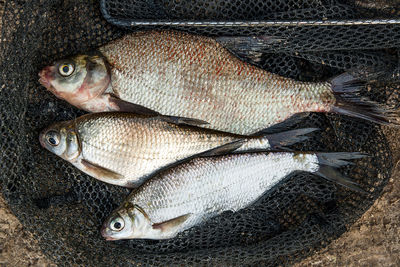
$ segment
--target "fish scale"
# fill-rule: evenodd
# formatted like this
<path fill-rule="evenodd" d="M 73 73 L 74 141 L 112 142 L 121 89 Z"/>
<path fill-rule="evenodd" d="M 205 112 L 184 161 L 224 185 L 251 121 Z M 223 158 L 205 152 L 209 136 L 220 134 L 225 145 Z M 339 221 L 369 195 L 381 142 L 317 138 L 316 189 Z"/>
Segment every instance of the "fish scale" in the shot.
<path fill-rule="evenodd" d="M 198 158 L 175 168 L 164 172 L 146 183 L 136 191 L 126 200 L 142 208 L 150 219 L 152 223 L 157 224 L 187 214 L 192 214 L 193 218 L 179 230 L 183 230 L 221 212 L 228 210 L 237 211 L 251 204 L 267 191 L 293 171 L 308 171 L 313 172 L 318 170 L 318 161 L 315 154 L 307 154 L 300 158 L 294 157 L 295 153 L 254 153 L 252 154 L 231 155 L 212 158 Z"/>
<path fill-rule="evenodd" d="M 129 113 L 97 113 L 88 114 L 71 121 L 57 123 L 42 132 L 40 138 L 42 145 L 72 163 L 78 168 L 96 178 L 109 183 L 129 187 L 136 187 L 157 171 L 165 167 L 207 152 L 211 155 L 236 151 L 240 152 L 258 150 L 268 150 L 274 147 L 279 147 L 292 144 L 307 138 L 303 135 L 316 130 L 312 128 L 301 129 L 269 135 L 249 137 L 208 130 L 191 126 L 178 125 L 169 121 L 170 117 L 160 116 L 154 117 L 142 116 Z M 65 151 L 58 151 L 58 147 L 47 143 L 46 133 L 57 133 Z"/>
<path fill-rule="evenodd" d="M 111 64 L 112 90 L 123 100 L 144 106 L 165 115 L 177 116 L 200 119 L 209 123 L 202 127 L 240 134 L 249 134 L 259 131 L 285 119 L 296 113 L 315 110 L 328 111 L 335 100 L 331 92 L 329 83 L 311 83 L 299 82 L 270 73 L 239 60 L 211 38 L 199 36 L 192 36 L 184 33 L 163 31 L 139 33 L 128 35 L 119 40 L 114 41 L 100 48 L 101 52 Z"/>
<path fill-rule="evenodd" d="M 147 31 L 130 34 L 109 43 L 90 54 L 77 56 L 57 61 L 51 66 L 45 67 L 39 74 L 41 84 L 57 96 L 80 108 L 90 112 L 119 111 L 155 116 L 159 115 L 192 118 L 193 125 L 241 135 L 251 135 L 268 128 L 271 133 L 279 129 L 286 129 L 294 124 L 299 117 L 290 118 L 298 113 L 315 112 L 332 112 L 354 117 L 385 125 L 400 126 L 400 113 L 390 106 L 372 101 L 360 95 L 361 88 L 366 85 L 350 74 L 344 73 L 325 82 L 302 82 L 274 74 L 238 59 L 219 43 L 249 41 L 262 46 L 267 44 L 264 37 L 220 37 L 216 39 L 173 31 Z M 65 73 L 63 67 L 70 72 Z"/>
<path fill-rule="evenodd" d="M 133 191 L 113 213 L 104 222 L 101 233 L 108 240 L 143 238 L 148 239 L 164 239 L 173 238 L 179 233 L 225 211 L 231 211 L 235 212 L 250 205 L 272 188 L 291 174 L 298 171 L 306 171 L 361 193 L 366 193 L 357 183 L 342 175 L 336 168 L 352 164 L 349 160 L 365 158 L 366 154 L 356 152 L 340 152 L 330 153 L 308 152 L 259 152 L 257 153 L 248 153 L 234 154 L 212 157 L 199 157 L 165 170 L 159 172 L 137 189 Z"/>

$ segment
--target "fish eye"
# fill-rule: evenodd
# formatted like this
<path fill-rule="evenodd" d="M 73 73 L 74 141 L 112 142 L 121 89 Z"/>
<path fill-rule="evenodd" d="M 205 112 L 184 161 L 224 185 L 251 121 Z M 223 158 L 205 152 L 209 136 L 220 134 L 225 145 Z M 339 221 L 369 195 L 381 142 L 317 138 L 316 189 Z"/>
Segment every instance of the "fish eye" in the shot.
<path fill-rule="evenodd" d="M 51 131 L 47 132 L 45 137 L 48 143 L 52 146 L 57 146 L 60 142 L 60 136 L 58 132 L 54 131 Z"/>
<path fill-rule="evenodd" d="M 125 224 L 123 219 L 121 217 L 117 217 L 113 219 L 110 223 L 110 229 L 114 231 L 120 231 L 124 228 Z"/>
<path fill-rule="evenodd" d="M 74 72 L 74 68 L 75 69 L 73 64 L 69 63 L 65 63 L 60 65 L 58 70 L 59 70 L 60 75 L 64 76 L 65 77 L 69 76 Z"/>

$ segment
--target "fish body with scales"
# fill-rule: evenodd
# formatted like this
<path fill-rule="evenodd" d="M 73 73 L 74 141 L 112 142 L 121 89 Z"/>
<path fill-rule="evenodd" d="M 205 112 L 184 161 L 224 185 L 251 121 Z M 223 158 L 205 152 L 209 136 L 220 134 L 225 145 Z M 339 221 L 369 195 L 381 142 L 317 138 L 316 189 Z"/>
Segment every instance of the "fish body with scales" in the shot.
<path fill-rule="evenodd" d="M 81 170 L 96 178 L 109 183 L 129 187 L 135 187 L 156 171 L 194 156 L 206 153 L 221 153 L 233 151 L 263 150 L 269 149 L 275 145 L 289 144 L 306 139 L 302 134 L 313 132 L 313 128 L 300 129 L 277 134 L 254 137 L 243 136 L 208 130 L 196 127 L 180 125 L 167 121 L 162 117 L 148 117 L 127 113 L 108 113 L 88 114 L 71 121 L 57 123 L 49 127 L 42 132 L 39 138 L 42 146 L 66 160 Z"/>
<path fill-rule="evenodd" d="M 312 153 L 273 152 L 269 153 L 254 153 L 234 154 L 209 158 L 197 158 L 168 170 L 159 173 L 132 193 L 116 211 L 106 221 L 103 226 L 102 233 L 105 238 L 110 240 L 138 238 L 153 239 L 164 239 L 173 238 L 179 233 L 225 211 L 231 211 L 235 212 L 250 205 L 289 175 L 297 171 L 304 171 L 317 174 L 329 179 L 331 174 L 336 172 L 324 172 L 322 164 L 341 166 L 348 164 L 340 158 L 347 159 L 360 158 L 364 156 L 358 153 Z M 345 184 L 349 181 L 342 177 Z M 335 159 L 339 159 L 336 164 Z M 114 226 L 115 222 L 118 227 Z"/>
<path fill-rule="evenodd" d="M 111 67 L 112 92 L 117 95 L 120 99 L 146 107 L 165 115 L 177 116 L 200 119 L 209 123 L 202 127 L 240 134 L 251 134 L 283 121 L 292 115 L 299 112 L 316 111 L 329 111 L 331 105 L 336 101 L 331 91 L 329 83 L 318 83 L 300 82 L 267 72 L 255 66 L 246 63 L 237 58 L 211 38 L 200 36 L 195 36 L 177 32 L 155 32 L 129 35 L 100 48 L 100 52 L 106 57 Z"/>
<path fill-rule="evenodd" d="M 360 86 L 355 78 L 348 74 L 344 74 L 331 80 L 323 82 L 303 82 L 277 75 L 245 62 L 233 55 L 216 40 L 212 38 L 174 31 L 149 31 L 129 34 L 100 47 L 95 52 L 85 55 L 80 55 L 64 60 L 60 60 L 40 71 L 40 82 L 58 97 L 65 100 L 78 107 L 91 112 L 110 111 L 122 111 L 144 113 L 150 111 L 155 114 L 191 118 L 207 122 L 201 126 L 206 128 L 243 135 L 250 135 L 283 122 L 294 115 L 306 112 L 336 112 L 384 124 L 397 124 L 398 115 L 376 103 L 357 96 Z"/>

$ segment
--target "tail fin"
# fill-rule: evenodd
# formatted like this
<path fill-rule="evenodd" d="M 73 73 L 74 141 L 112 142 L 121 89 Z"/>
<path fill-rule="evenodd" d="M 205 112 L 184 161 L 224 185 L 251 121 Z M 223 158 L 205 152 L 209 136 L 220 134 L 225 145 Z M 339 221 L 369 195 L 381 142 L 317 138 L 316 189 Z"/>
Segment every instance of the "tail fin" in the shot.
<path fill-rule="evenodd" d="M 385 105 L 372 101 L 365 97 L 360 96 L 358 93 L 364 85 L 361 81 L 353 77 L 352 75 L 345 73 L 331 80 L 332 90 L 336 98 L 336 102 L 331 111 L 337 113 L 359 118 L 384 125 L 396 126 L 400 126 L 400 112 L 385 106 Z"/>
<path fill-rule="evenodd" d="M 315 131 L 320 130 L 317 128 L 301 128 L 303 129 L 298 129 L 286 131 L 278 133 L 266 135 L 264 136 L 267 138 L 272 149 L 280 148 L 304 141 L 308 139 L 309 138 L 305 135 Z"/>
<path fill-rule="evenodd" d="M 357 192 L 368 193 L 358 186 L 358 184 L 347 177 L 343 175 L 335 168 L 348 165 L 352 165 L 353 163 L 345 160 L 359 159 L 369 156 L 363 153 L 355 152 L 339 152 L 335 153 L 316 153 L 318 159 L 319 167 L 318 171 L 314 173 L 326 179 L 334 182 L 344 186 Z"/>

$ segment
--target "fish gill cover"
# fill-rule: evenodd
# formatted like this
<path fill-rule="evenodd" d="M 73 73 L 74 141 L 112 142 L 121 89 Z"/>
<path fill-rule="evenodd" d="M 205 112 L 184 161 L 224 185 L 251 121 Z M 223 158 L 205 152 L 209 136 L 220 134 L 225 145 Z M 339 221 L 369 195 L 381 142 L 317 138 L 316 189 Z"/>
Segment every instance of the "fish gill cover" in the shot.
<path fill-rule="evenodd" d="M 370 195 L 353 192 L 307 173 L 298 173 L 279 185 L 255 204 L 236 213 L 227 212 L 170 240 L 157 241 L 139 240 L 108 242 L 101 237 L 99 230 L 103 221 L 130 191 L 100 182 L 78 171 L 71 165 L 41 148 L 38 139 L 39 131 L 56 121 L 71 119 L 84 113 L 55 97 L 39 85 L 37 73 L 44 66 L 56 59 L 91 50 L 127 33 L 128 29 L 120 29 L 106 22 L 101 15 L 98 1 L 0 1 L 0 145 L 1 191 L 9 206 L 27 230 L 33 233 L 44 253 L 59 265 L 69 266 L 73 264 L 98 266 L 123 265 L 234 265 L 245 266 L 264 265 L 268 266 L 288 264 L 301 260 L 339 236 L 372 205 L 390 176 L 392 167 L 391 152 L 380 127 L 360 120 L 334 115 L 312 114 L 301 122 L 301 127 L 317 127 L 321 129 L 306 142 L 295 147 L 300 150 L 329 151 L 359 151 L 374 156 L 358 161 L 356 166 L 342 168 L 342 172 L 360 184 Z M 399 99 L 399 61 L 398 26 L 383 24 L 376 29 L 372 24 L 363 26 L 361 34 L 359 27 L 327 27 L 310 27 L 305 34 L 300 26 L 289 30 L 281 26 L 273 35 L 269 28 L 247 27 L 239 29 L 230 27 L 191 27 L 163 26 L 216 36 L 262 34 L 287 38 L 287 45 L 275 44 L 254 62 L 269 71 L 300 80 L 309 81 L 323 80 L 347 70 L 356 72 L 371 81 L 364 94 L 377 101 L 397 104 Z M 344 4 L 340 1 L 233 0 L 167 1 L 102 1 L 103 12 L 110 21 L 117 24 L 121 17 L 126 21 L 160 18 L 164 20 L 189 20 L 195 18 L 207 20 L 248 20 L 329 19 L 392 18 L 398 16 L 399 8 L 388 8 L 379 1 L 358 0 L 355 4 Z M 147 29 L 156 27 L 142 26 L 134 29 Z M 314 40 L 323 40 L 325 45 L 320 45 Z M 291 35 L 299 39 L 292 42 Z"/>

